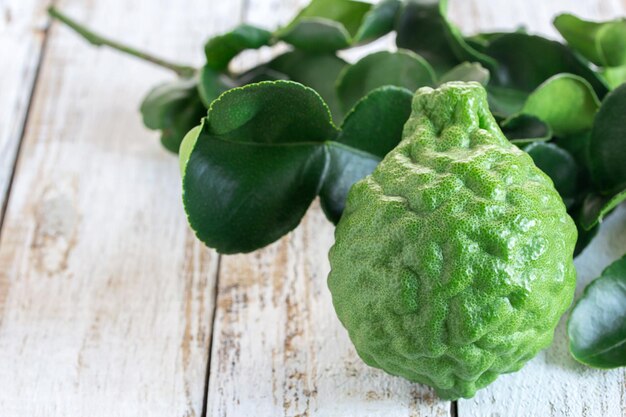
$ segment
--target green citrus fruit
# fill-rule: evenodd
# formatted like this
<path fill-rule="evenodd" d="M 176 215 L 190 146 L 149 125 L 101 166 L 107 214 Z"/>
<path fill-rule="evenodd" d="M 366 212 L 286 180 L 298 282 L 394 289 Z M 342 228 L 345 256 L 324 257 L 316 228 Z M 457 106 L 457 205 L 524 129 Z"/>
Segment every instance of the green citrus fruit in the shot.
<path fill-rule="evenodd" d="M 336 231 L 336 242 L 330 252 L 331 272 L 328 281 L 336 311 L 362 359 L 368 364 L 399 376 L 434 387 L 440 397 L 446 399 L 467 398 L 496 379 L 499 374 L 515 371 L 550 343 L 559 319 L 571 302 L 575 284 L 575 272 L 572 256 L 577 236 L 576 228 L 549 177 L 539 170 L 528 155 L 507 141 L 488 109 L 485 90 L 478 83 L 448 83 L 438 89 L 422 88 L 414 98 L 412 116 L 406 124 L 402 142 L 388 154 L 373 173 L 353 186 L 349 194 L 346 209 Z"/>

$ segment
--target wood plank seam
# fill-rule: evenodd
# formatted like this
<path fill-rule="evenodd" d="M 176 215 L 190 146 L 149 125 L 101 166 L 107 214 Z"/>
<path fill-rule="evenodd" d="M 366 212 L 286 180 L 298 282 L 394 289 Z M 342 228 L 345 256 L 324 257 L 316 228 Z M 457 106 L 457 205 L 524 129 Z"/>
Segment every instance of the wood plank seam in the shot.
<path fill-rule="evenodd" d="M 26 109 L 25 114 L 18 132 L 18 142 L 12 162 L 11 170 L 6 187 L 4 200 L 0 209 L 0 238 L 2 233 L 5 215 L 8 207 L 12 188 L 22 147 L 32 108 L 33 101 L 40 77 L 41 70 L 47 49 L 50 30 L 52 23 L 49 18 L 42 32 L 43 37 L 40 48 L 34 75 L 30 90 L 28 94 Z M 53 6 L 54 1 L 50 2 Z"/>
<path fill-rule="evenodd" d="M 211 335 L 209 339 L 207 357 L 203 399 L 201 417 L 208 417 L 208 404 L 209 382 L 211 363 L 212 350 L 213 348 L 214 334 L 217 312 L 217 303 L 219 288 L 219 281 L 222 261 L 223 255 L 218 255 L 218 256 L 213 295 L 214 295 L 211 323 Z"/>

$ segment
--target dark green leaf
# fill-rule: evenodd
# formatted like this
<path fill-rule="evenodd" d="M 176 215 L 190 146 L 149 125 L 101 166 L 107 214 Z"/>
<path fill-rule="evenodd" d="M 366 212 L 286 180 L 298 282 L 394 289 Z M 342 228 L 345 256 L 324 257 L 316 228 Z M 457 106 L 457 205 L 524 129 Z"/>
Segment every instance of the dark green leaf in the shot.
<path fill-rule="evenodd" d="M 310 4 L 300 11 L 300 13 L 283 29 L 279 33 L 283 31 L 288 31 L 294 27 L 301 21 L 308 18 L 320 18 L 334 21 L 342 25 L 352 37 L 355 35 L 359 29 L 363 21 L 365 16 L 372 8 L 371 4 L 353 0 L 312 0 Z"/>
<path fill-rule="evenodd" d="M 339 77 L 337 88 L 340 101 L 343 105 L 343 109 L 348 110 L 371 91 L 381 86 L 392 85 L 406 88 L 413 92 L 423 86 L 431 86 L 435 84 L 434 74 L 429 64 L 421 57 L 409 51 L 401 51 L 395 52 L 379 52 L 367 56 L 355 64 L 346 68 Z"/>
<path fill-rule="evenodd" d="M 528 96 L 528 92 L 523 91 L 513 88 L 491 85 L 487 85 L 488 99 L 491 112 L 497 117 L 502 118 L 507 118 L 520 112 Z"/>
<path fill-rule="evenodd" d="M 492 85 L 512 88 L 530 93 L 547 79 L 559 73 L 569 73 L 580 76 L 590 83 L 598 96 L 603 97 L 607 91 L 607 87 L 592 70 L 569 49 L 560 43 L 537 36 L 518 33 L 512 33 L 500 36 L 493 40 L 486 49 L 486 53 L 498 61 L 498 69 L 492 73 Z"/>
<path fill-rule="evenodd" d="M 579 133 L 592 128 L 595 115 L 599 108 L 600 103 L 590 84 L 583 78 L 570 74 L 557 74 L 544 82 L 534 91 L 528 97 L 520 113 L 536 116 L 549 124 L 556 136 L 565 136 Z"/>
<path fill-rule="evenodd" d="M 586 288 L 584 294 L 574 307 L 568 322 L 568 333 L 570 340 L 570 350 L 574 358 L 584 364 L 598 368 L 607 369 L 626 366 L 626 256 L 612 264 L 595 280 Z"/>
<path fill-rule="evenodd" d="M 334 21 L 320 18 L 307 18 L 299 21 L 297 25 L 281 34 L 279 38 L 299 49 L 311 52 L 331 52 L 346 48 L 351 44 L 350 35 L 342 25 Z"/>
<path fill-rule="evenodd" d="M 439 84 L 443 84 L 447 82 L 456 81 L 462 81 L 467 82 L 474 81 L 484 85 L 488 83 L 490 74 L 488 70 L 483 67 L 480 63 L 475 63 L 465 62 L 456 66 L 441 76 L 439 80 Z"/>
<path fill-rule="evenodd" d="M 272 33 L 264 29 L 244 24 L 225 34 L 211 38 L 205 45 L 205 53 L 207 61 L 206 66 L 217 71 L 222 71 L 226 69 L 233 58 L 241 52 L 247 49 L 257 49 L 263 46 L 270 44 L 272 37 Z"/>
<path fill-rule="evenodd" d="M 357 104 L 353 110 L 349 113 L 335 142 L 328 142 L 330 159 L 323 187 L 320 193 L 322 207 L 328 218 L 335 223 L 338 222 L 344 209 L 348 192 L 353 184 L 371 173 L 383 157 L 400 142 L 404 125 L 410 116 L 411 111 L 412 93 L 402 88 L 386 86 L 375 90 Z"/>
<path fill-rule="evenodd" d="M 210 106 L 211 102 L 221 95 L 224 92 L 232 88 L 236 87 L 236 83 L 226 75 L 207 66 L 205 66 L 201 69 L 199 78 L 198 90 L 200 97 L 207 108 Z"/>
<path fill-rule="evenodd" d="M 383 0 L 375 6 L 366 14 L 358 31 L 354 38 L 354 43 L 361 43 L 373 40 L 385 35 L 393 30 L 396 18 L 400 9 L 401 4 L 401 0 Z"/>
<path fill-rule="evenodd" d="M 189 222 L 201 241 L 223 253 L 249 252 L 269 244 L 296 227 L 308 207 L 320 190 L 328 158 L 325 141 L 337 135 L 329 111 L 323 101 L 315 91 L 296 83 L 284 81 L 258 83 L 228 91 L 214 102 L 197 138 L 189 138 L 193 145 L 184 144 L 184 156 L 183 199 Z"/>
<path fill-rule="evenodd" d="M 574 258 L 581 254 L 586 247 L 590 244 L 597 235 L 600 229 L 599 224 L 587 231 L 582 225 L 580 221 L 575 221 L 578 233 L 578 237 L 575 248 L 574 253 Z M 575 219 L 577 218 L 574 216 L 572 217 Z"/>
<path fill-rule="evenodd" d="M 158 86 L 149 92 L 142 103 L 140 108 L 145 126 L 150 129 L 162 131 L 161 142 L 165 148 L 172 152 L 177 153 L 184 135 L 193 127 L 197 125 L 206 114 L 206 108 L 201 101 L 197 91 L 197 79 L 181 79 L 174 82 L 163 84 Z"/>
<path fill-rule="evenodd" d="M 289 80 L 290 78 L 289 76 L 269 67 L 267 63 L 264 63 L 245 72 L 239 75 L 236 79 L 236 83 L 240 86 L 266 81 Z"/>
<path fill-rule="evenodd" d="M 441 17 L 438 1 L 412 1 L 404 2 L 396 27 L 397 34 L 396 43 L 398 47 L 411 50 L 417 53 L 428 61 L 438 73 L 444 73 L 461 62 L 458 58 L 449 44 L 446 27 L 447 22 Z"/>
<path fill-rule="evenodd" d="M 567 208 L 571 208 L 575 202 L 577 197 L 577 188 L 579 171 L 575 160 L 568 152 L 551 143 L 533 143 L 524 149 L 533 159 L 538 168 L 539 168 L 551 178 L 554 183 L 555 187 L 561 196 Z"/>
<path fill-rule="evenodd" d="M 411 113 L 411 106 L 413 95 L 411 91 L 403 88 L 391 86 L 385 86 L 374 90 L 359 102 L 348 115 L 336 140 L 343 144 L 376 156 L 381 159 L 398 144 L 402 136 L 403 128 Z"/>
<path fill-rule="evenodd" d="M 372 173 L 380 161 L 380 158 L 359 150 L 345 146 L 335 142 L 328 142 L 328 149 L 330 158 L 323 186 L 320 192 L 320 200 L 322 208 L 328 219 L 335 224 L 339 221 L 344 209 L 348 193 L 353 184 L 368 175 Z"/>
<path fill-rule="evenodd" d="M 343 113 L 340 105 L 335 86 L 340 73 L 347 64 L 345 61 L 333 54 L 311 54 L 296 50 L 279 56 L 269 63 L 268 67 L 288 76 L 292 80 L 301 83 L 316 90 L 322 97 L 328 105 L 331 110 L 334 120 L 339 121 L 343 119 Z"/>
<path fill-rule="evenodd" d="M 591 229 L 602 222 L 603 218 L 607 215 L 621 203 L 626 200 L 626 190 L 624 190 L 611 197 L 606 197 L 591 193 L 585 198 L 582 209 L 581 225 L 587 230 Z"/>
<path fill-rule="evenodd" d="M 306 7 L 284 28 L 277 32 L 277 37 L 291 44 L 297 48 L 311 52 L 330 52 L 345 48 L 352 44 L 352 39 L 360 28 L 365 16 L 372 8 L 371 4 L 350 0 L 314 0 Z"/>
<path fill-rule="evenodd" d="M 490 68 L 494 64 L 493 60 L 474 49 L 465 41 L 457 27 L 452 24 L 447 18 L 447 1 L 419 0 L 409 0 L 404 5 L 399 17 L 396 28 L 397 34 L 396 42 L 398 47 L 411 50 L 419 54 L 432 64 L 438 74 L 442 74 L 463 61 L 480 62 Z"/>
<path fill-rule="evenodd" d="M 601 66 L 612 67 L 626 65 L 626 20 L 622 19 L 618 20 L 603 22 L 594 22 L 582 20 L 575 16 L 570 14 L 563 14 L 558 16 L 554 21 L 554 25 L 571 47 L 579 52 L 585 57 L 597 65 Z"/>
<path fill-rule="evenodd" d="M 552 132 L 549 126 L 544 122 L 536 117 L 524 114 L 520 114 L 503 121 L 501 125 L 502 131 L 509 140 L 519 146 L 537 142 L 544 142 L 550 140 L 552 137 Z"/>
<path fill-rule="evenodd" d="M 607 95 L 603 102 L 595 120 L 589 145 L 589 160 L 592 177 L 600 192 L 605 195 L 611 195 L 626 188 L 626 140 L 626 124 L 623 117 L 626 113 L 626 85 L 622 85 Z"/>

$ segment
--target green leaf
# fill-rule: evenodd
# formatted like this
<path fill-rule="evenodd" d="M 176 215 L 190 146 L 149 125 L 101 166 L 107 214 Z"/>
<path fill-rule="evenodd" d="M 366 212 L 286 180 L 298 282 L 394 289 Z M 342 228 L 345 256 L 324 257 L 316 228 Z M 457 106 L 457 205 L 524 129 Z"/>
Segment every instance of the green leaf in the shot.
<path fill-rule="evenodd" d="M 603 195 L 612 195 L 626 188 L 626 143 L 626 125 L 623 120 L 626 113 L 626 85 L 622 85 L 608 94 L 604 100 L 595 119 L 589 144 L 589 156 L 590 170 L 595 184 Z"/>
<path fill-rule="evenodd" d="M 208 108 L 212 102 L 224 92 L 232 88 L 236 87 L 236 83 L 226 75 L 205 65 L 200 71 L 198 90 L 200 97 L 205 106 Z"/>
<path fill-rule="evenodd" d="M 162 130 L 161 142 L 164 147 L 172 152 L 177 153 L 181 142 L 186 133 L 193 127 L 197 125 L 206 114 L 206 108 L 203 104 L 198 94 L 196 79 L 180 79 L 176 81 L 160 85 L 151 90 L 143 100 L 140 109 L 145 126 L 151 130 Z"/>
<path fill-rule="evenodd" d="M 535 116 L 549 124 L 555 135 L 560 136 L 570 135 L 582 132 L 592 127 L 595 115 L 600 106 L 600 102 L 590 84 L 581 77 L 570 74 L 557 74 L 544 82 L 534 91 L 530 94 L 523 107 L 521 113 Z"/>
<path fill-rule="evenodd" d="M 371 91 L 381 86 L 392 85 L 405 88 L 414 91 L 423 86 L 431 86 L 435 84 L 435 78 L 431 67 L 423 58 L 409 51 L 401 51 L 395 52 L 378 52 L 365 57 L 354 65 L 346 67 L 339 78 L 337 86 L 338 95 L 344 110 L 348 110 Z"/>
<path fill-rule="evenodd" d="M 551 143 L 533 143 L 524 149 L 533 159 L 538 168 L 548 175 L 554 183 L 555 187 L 561 196 L 567 209 L 571 208 L 576 201 L 578 189 L 577 188 L 579 171 L 575 159 L 566 151 Z"/>
<path fill-rule="evenodd" d="M 600 229 L 599 224 L 592 228 L 588 230 L 584 228 L 580 220 L 575 221 L 577 227 L 578 237 L 575 248 L 574 253 L 574 258 L 581 254 L 586 247 L 590 244 L 597 235 Z M 573 219 L 578 219 L 575 213 L 571 214 Z"/>
<path fill-rule="evenodd" d="M 495 64 L 492 59 L 474 49 L 465 41 L 457 27 L 452 24 L 447 18 L 447 1 L 419 0 L 409 0 L 404 4 L 396 26 L 398 47 L 412 50 L 425 58 L 434 68 L 439 75 L 464 61 L 472 61 L 479 62 L 490 68 Z"/>
<path fill-rule="evenodd" d="M 488 83 L 490 74 L 488 70 L 483 67 L 480 63 L 475 63 L 465 62 L 456 66 L 441 76 L 439 80 L 439 85 L 453 81 L 462 81 L 467 82 L 474 81 L 484 85 Z"/>
<path fill-rule="evenodd" d="M 331 20 L 340 23 L 352 37 L 357 33 L 363 21 L 365 16 L 372 8 L 371 4 L 363 2 L 351 0 L 312 0 L 310 4 L 300 11 L 298 15 L 282 30 L 287 31 L 295 26 L 304 19 L 309 18 L 321 18 Z"/>
<path fill-rule="evenodd" d="M 498 62 L 497 70 L 491 74 L 491 81 L 493 85 L 515 89 L 529 93 L 533 91 L 547 79 L 559 73 L 569 73 L 580 76 L 589 82 L 599 97 L 603 97 L 607 91 L 607 87 L 594 72 L 567 47 L 557 42 L 538 36 L 519 33 L 512 33 L 496 37 L 484 51 Z"/>
<path fill-rule="evenodd" d="M 597 32 L 601 25 L 600 23 L 585 21 L 571 14 L 566 13 L 557 16 L 554 20 L 553 24 L 567 42 L 569 46 L 576 50 L 587 59 L 597 65 L 603 65 L 602 60 L 596 45 Z"/>
<path fill-rule="evenodd" d="M 494 116 L 501 118 L 506 118 L 519 113 L 527 99 L 528 93 L 517 89 L 497 86 L 491 84 L 487 86 L 488 98 L 490 109 Z"/>
<path fill-rule="evenodd" d="M 328 157 L 324 142 L 337 133 L 325 104 L 315 91 L 296 83 L 285 81 L 258 83 L 228 91 L 213 103 L 186 163 L 183 179 L 183 199 L 189 222 L 200 240 L 222 253 L 249 252 L 273 242 L 297 226 L 308 207 L 320 190 Z"/>
<path fill-rule="evenodd" d="M 626 65 L 621 66 L 604 68 L 600 70 L 600 74 L 607 84 L 611 90 L 618 87 L 626 81 Z"/>
<path fill-rule="evenodd" d="M 324 184 L 320 192 L 320 202 L 323 210 L 327 218 L 335 224 L 339 221 L 343 212 L 349 190 L 359 180 L 372 173 L 381 160 L 381 159 L 365 152 L 339 144 L 335 142 L 329 142 L 328 146 L 329 156 L 329 163 L 326 174 Z"/>
<path fill-rule="evenodd" d="M 574 307 L 568 322 L 568 333 L 570 341 L 570 351 L 574 358 L 580 362 L 589 366 L 604 369 L 614 368 L 626 365 L 626 256 L 612 264 L 604 270 L 601 276 L 588 285 L 583 294 Z"/>
<path fill-rule="evenodd" d="M 500 124 L 503 132 L 509 141 L 519 146 L 525 145 L 536 142 L 544 142 L 550 140 L 552 137 L 552 131 L 548 125 L 537 117 L 523 114 L 519 114 L 505 120 Z"/>
<path fill-rule="evenodd" d="M 285 27 L 276 32 L 276 37 L 300 49 L 311 52 L 332 52 L 350 46 L 366 15 L 372 7 L 370 4 L 352 0 L 314 0 L 306 7 Z"/>
<path fill-rule="evenodd" d="M 269 68 L 287 76 L 291 80 L 301 83 L 316 90 L 322 97 L 328 105 L 331 110 L 334 120 L 339 121 L 344 117 L 335 86 L 339 75 L 347 64 L 345 61 L 333 54 L 312 54 L 297 50 L 278 56 L 268 64 Z"/>
<path fill-rule="evenodd" d="M 266 81 L 289 80 L 290 78 L 289 76 L 271 68 L 269 68 L 267 63 L 263 63 L 237 76 L 235 82 L 240 86 Z"/>
<path fill-rule="evenodd" d="M 280 39 L 290 44 L 299 49 L 311 52 L 333 52 L 342 49 L 347 48 L 351 43 L 350 35 L 342 25 L 336 22 L 327 19 L 317 18 L 307 18 L 302 20 L 290 30 L 285 32 L 279 36 Z"/>
<path fill-rule="evenodd" d="M 222 71 L 226 69 L 233 58 L 241 52 L 247 49 L 256 49 L 271 44 L 272 33 L 266 30 L 251 25 L 243 24 L 229 32 L 209 39 L 205 45 L 205 53 L 207 61 L 206 66 L 217 71 Z"/>
<path fill-rule="evenodd" d="M 353 110 L 349 113 L 335 142 L 329 142 L 328 147 L 330 154 L 329 164 L 323 187 L 320 193 L 322 207 L 328 218 L 335 223 L 338 222 L 344 209 L 348 192 L 353 184 L 371 173 L 386 154 L 396 146 L 401 140 L 403 128 L 411 113 L 411 105 L 413 94 L 408 90 L 402 88 L 387 86 L 374 90 L 357 104 Z"/>
<path fill-rule="evenodd" d="M 581 224 L 586 230 L 590 230 L 600 223 L 601 223 L 605 216 L 607 215 L 621 203 L 626 200 L 626 190 L 624 190 L 611 197 L 606 197 L 595 194 L 589 194 L 585 199 L 582 208 Z"/>
<path fill-rule="evenodd" d="M 570 14 L 563 14 L 558 16 L 554 21 L 555 26 L 571 47 L 579 52 L 586 58 L 595 64 L 600 66 L 611 67 L 626 65 L 626 20 L 622 19 L 604 22 L 596 22 L 586 21 Z"/>
<path fill-rule="evenodd" d="M 359 29 L 354 38 L 354 43 L 361 43 L 373 40 L 385 35 L 393 30 L 396 18 L 400 9 L 401 4 L 401 0 L 383 0 L 372 8 L 364 17 L 363 21 Z"/>

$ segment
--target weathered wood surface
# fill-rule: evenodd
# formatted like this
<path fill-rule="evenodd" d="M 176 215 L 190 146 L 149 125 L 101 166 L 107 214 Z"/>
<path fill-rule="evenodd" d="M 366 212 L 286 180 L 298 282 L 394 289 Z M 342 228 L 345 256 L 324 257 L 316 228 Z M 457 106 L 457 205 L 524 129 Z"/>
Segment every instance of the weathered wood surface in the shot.
<path fill-rule="evenodd" d="M 569 358 L 563 326 L 556 333 L 555 344 L 518 373 L 505 376 L 471 400 L 459 401 L 456 407 L 437 399 L 431 390 L 367 367 L 359 360 L 333 310 L 326 285 L 327 251 L 332 243 L 333 227 L 325 220 L 316 202 L 300 227 L 279 242 L 253 254 L 220 258 L 197 242 L 186 226 L 180 200 L 176 159 L 160 150 L 155 133 L 144 131 L 136 108 L 147 88 L 171 75 L 111 52 L 92 48 L 56 24 L 52 29 L 34 97 L 0 241 L 0 416 L 201 416 L 205 400 L 208 416 L 451 416 L 625 416 L 626 377 L 623 370 L 604 372 L 584 368 Z M 106 34 L 110 32 L 165 56 L 200 64 L 202 40 L 211 33 L 220 32 L 244 19 L 269 28 L 286 21 L 308 0 L 193 0 L 188 2 L 136 0 L 83 1 L 65 0 L 59 6 Z M 496 2 L 488 0 L 451 0 L 452 18 L 466 30 L 509 28 L 522 23 L 534 32 L 557 36 L 550 24 L 553 14 L 567 10 L 594 19 L 626 14 L 626 4 L 621 0 Z M 4 170 L 10 173 L 35 74 L 43 32 L 34 31 L 27 47 L 36 55 L 22 55 L 22 77 L 0 78 L 0 87 L 8 86 L 13 98 L 0 95 L 0 150 L 8 142 L 13 156 L 0 154 L 0 189 Z M 605 231 L 577 262 L 580 288 L 626 250 L 626 208 L 621 208 L 606 224 Z M 6 3 L 28 11 L 29 28 L 41 28 L 43 0 L 0 0 L 0 14 Z M 277 52 L 268 48 L 239 58 L 234 66 L 244 68 Z M 9 105 L 12 116 L 4 114 Z"/>
<path fill-rule="evenodd" d="M 187 227 L 181 202 L 177 159 L 161 149 L 156 133 L 144 130 L 137 109 L 142 96 L 152 84 L 174 78 L 170 74 L 111 51 L 92 47 L 58 24 L 52 26 L 30 114 L 0 242 L 0 413 L 1 417 L 46 416 L 198 416 L 202 414 L 218 257 L 198 243 Z M 211 33 L 222 31 L 239 22 L 242 2 L 214 0 L 175 1 L 127 0 L 90 1 L 68 0 L 57 4 L 71 15 L 104 33 L 115 34 L 131 43 L 172 58 L 201 63 L 203 38 Z"/>
<path fill-rule="evenodd" d="M 0 225 L 12 175 L 33 86 L 39 63 L 46 33 L 46 24 L 45 9 L 50 0 L 0 0 L 0 140 Z"/>

